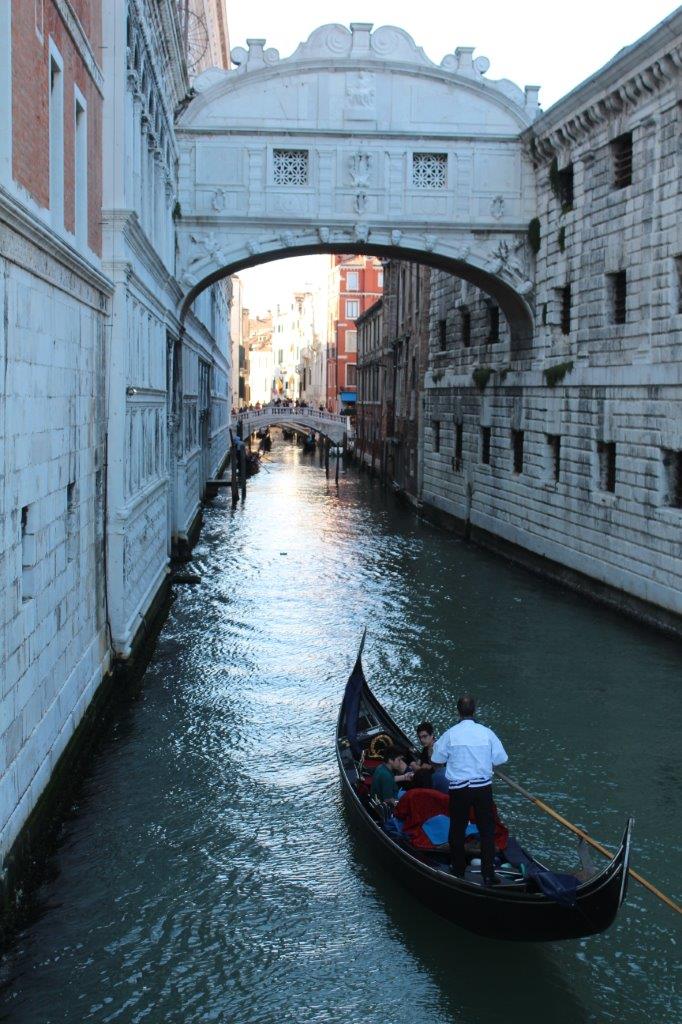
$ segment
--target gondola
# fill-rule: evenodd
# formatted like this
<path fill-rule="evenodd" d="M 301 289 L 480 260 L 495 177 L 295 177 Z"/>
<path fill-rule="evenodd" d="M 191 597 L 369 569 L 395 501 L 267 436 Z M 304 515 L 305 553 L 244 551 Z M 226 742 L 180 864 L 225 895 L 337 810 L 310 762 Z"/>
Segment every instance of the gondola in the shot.
<path fill-rule="evenodd" d="M 483 886 L 479 875 L 468 869 L 463 879 L 451 874 L 447 849 L 424 850 L 413 846 L 409 839 L 390 830 L 387 808 L 363 791 L 363 767 L 368 751 L 379 736 L 410 753 L 415 748 L 372 693 L 365 678 L 362 663 L 364 636 L 355 665 L 346 685 L 337 723 L 336 750 L 344 799 L 363 836 L 383 860 L 421 901 L 445 918 L 474 933 L 496 939 L 536 941 L 550 941 L 579 938 L 604 931 L 612 924 L 626 895 L 632 822 L 629 818 L 618 851 L 601 871 L 590 866 L 590 876 L 576 884 L 571 905 L 559 903 L 538 887 L 537 876 L 558 878 L 523 851 L 530 863 L 530 871 L 513 866 L 497 875 L 501 883 L 493 887 Z"/>

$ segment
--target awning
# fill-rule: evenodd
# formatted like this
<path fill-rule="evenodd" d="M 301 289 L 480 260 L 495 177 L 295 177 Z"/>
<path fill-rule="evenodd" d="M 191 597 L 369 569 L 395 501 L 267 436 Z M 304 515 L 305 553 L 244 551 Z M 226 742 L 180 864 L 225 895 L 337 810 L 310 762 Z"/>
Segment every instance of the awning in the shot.
<path fill-rule="evenodd" d="M 340 401 L 347 403 L 356 403 L 356 392 L 352 392 L 342 391 L 340 394 Z"/>

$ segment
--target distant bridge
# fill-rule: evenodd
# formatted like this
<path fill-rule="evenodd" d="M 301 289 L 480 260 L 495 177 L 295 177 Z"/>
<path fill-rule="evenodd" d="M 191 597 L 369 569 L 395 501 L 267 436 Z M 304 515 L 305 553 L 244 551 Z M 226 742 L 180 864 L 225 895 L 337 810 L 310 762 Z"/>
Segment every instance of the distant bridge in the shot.
<path fill-rule="evenodd" d="M 260 410 L 244 410 L 232 419 L 233 430 L 241 423 L 241 433 L 244 440 L 259 429 L 271 426 L 278 426 L 303 432 L 313 431 L 326 437 L 336 444 L 342 444 L 345 435 L 348 439 L 352 432 L 350 417 L 308 407 L 280 406 L 268 406 Z"/>

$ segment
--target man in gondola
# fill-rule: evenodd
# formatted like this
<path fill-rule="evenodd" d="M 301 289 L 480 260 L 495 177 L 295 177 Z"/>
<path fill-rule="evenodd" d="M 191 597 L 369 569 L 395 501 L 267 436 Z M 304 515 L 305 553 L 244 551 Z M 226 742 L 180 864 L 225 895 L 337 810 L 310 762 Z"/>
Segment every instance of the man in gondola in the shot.
<path fill-rule="evenodd" d="M 457 705 L 460 721 L 435 742 L 431 756 L 433 767 L 444 765 L 449 788 L 450 808 L 450 821 L 449 840 L 452 872 L 457 876 L 464 877 L 466 863 L 464 842 L 466 827 L 469 821 L 469 809 L 473 807 L 480 836 L 481 850 L 481 869 L 483 884 L 489 886 L 496 884 L 494 869 L 494 808 L 492 794 L 493 767 L 507 762 L 508 757 L 500 741 L 494 732 L 474 720 L 476 705 L 473 697 L 467 695 L 459 698 Z"/>
<path fill-rule="evenodd" d="M 403 754 L 397 747 L 387 747 L 382 754 L 382 764 L 378 765 L 373 774 L 370 793 L 382 801 L 395 802 L 399 791 L 398 783 L 411 781 L 413 777 L 413 772 L 407 770 Z"/>

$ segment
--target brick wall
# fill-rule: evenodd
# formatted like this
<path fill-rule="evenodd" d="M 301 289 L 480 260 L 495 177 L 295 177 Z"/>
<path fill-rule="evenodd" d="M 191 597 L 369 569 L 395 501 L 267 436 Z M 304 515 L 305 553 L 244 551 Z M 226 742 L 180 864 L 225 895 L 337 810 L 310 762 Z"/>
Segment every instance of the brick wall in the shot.
<path fill-rule="evenodd" d="M 74 179 L 75 169 L 74 146 L 75 105 L 74 84 L 79 88 L 87 103 L 88 159 L 88 245 L 96 253 L 101 255 L 101 217 L 102 195 L 101 171 L 102 131 L 102 98 L 52 0 L 44 0 L 41 19 L 36 14 L 42 6 L 26 0 L 12 0 L 12 75 L 13 175 L 16 182 L 24 188 L 40 207 L 49 208 L 50 198 L 49 165 L 49 42 L 51 38 L 64 61 L 64 225 L 71 234 L 75 229 Z M 75 6 L 97 61 L 101 45 L 101 0 L 83 0 Z"/>

